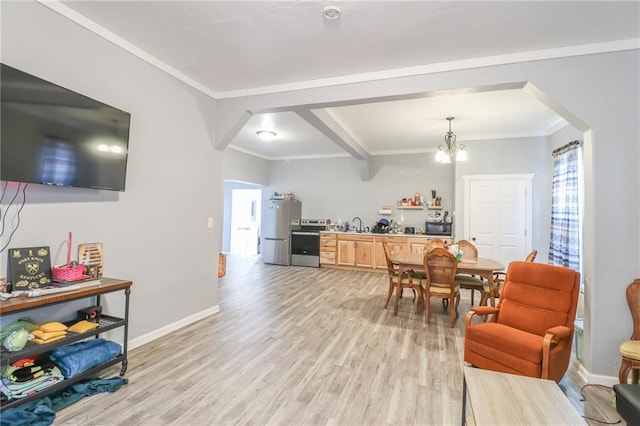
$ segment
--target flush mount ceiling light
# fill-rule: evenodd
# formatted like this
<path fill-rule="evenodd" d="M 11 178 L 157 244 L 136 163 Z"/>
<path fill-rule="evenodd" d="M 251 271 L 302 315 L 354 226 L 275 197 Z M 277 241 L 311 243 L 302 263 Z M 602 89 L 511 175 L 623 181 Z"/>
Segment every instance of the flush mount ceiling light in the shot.
<path fill-rule="evenodd" d="M 468 159 L 464 144 L 460 144 L 456 145 L 457 136 L 451 131 L 451 122 L 456 117 L 448 117 L 446 118 L 449 122 L 449 130 L 444 137 L 445 145 L 438 145 L 438 151 L 435 158 L 436 161 L 444 164 L 451 163 L 451 157 L 455 156 L 455 161 L 465 161 Z"/>
<path fill-rule="evenodd" d="M 323 9 L 323 15 L 325 19 L 332 20 L 338 19 L 341 15 L 341 9 L 335 6 L 328 6 Z"/>
<path fill-rule="evenodd" d="M 276 133 L 274 131 L 270 130 L 259 130 L 255 133 L 263 140 L 268 142 L 272 140 L 276 137 Z"/>

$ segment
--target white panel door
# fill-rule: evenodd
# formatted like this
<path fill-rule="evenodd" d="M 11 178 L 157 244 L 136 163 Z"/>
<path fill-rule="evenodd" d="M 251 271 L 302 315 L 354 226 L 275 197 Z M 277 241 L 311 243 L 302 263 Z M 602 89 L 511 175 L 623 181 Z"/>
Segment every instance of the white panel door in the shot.
<path fill-rule="evenodd" d="M 478 247 L 479 256 L 491 258 L 500 261 L 506 268 L 512 260 L 523 260 L 531 249 L 531 239 L 529 229 L 531 225 L 531 193 L 530 189 L 532 176 L 512 175 L 503 176 L 469 177 L 468 182 L 465 186 L 467 205 L 465 211 L 467 215 L 467 239 Z"/>

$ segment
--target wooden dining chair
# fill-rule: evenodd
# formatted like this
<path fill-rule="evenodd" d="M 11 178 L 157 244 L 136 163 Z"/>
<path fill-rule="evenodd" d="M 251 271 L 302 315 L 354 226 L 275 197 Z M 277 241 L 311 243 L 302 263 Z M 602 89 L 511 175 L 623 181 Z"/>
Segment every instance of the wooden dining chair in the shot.
<path fill-rule="evenodd" d="M 428 239 L 424 247 L 424 252 L 425 254 L 435 248 L 446 248 L 444 240 L 437 238 L 433 238 L 435 239 Z"/>
<path fill-rule="evenodd" d="M 474 295 L 475 291 L 478 291 L 482 301 L 483 287 L 485 280 L 477 276 L 465 274 L 457 274 L 455 278 L 456 282 L 460 287 L 462 289 L 467 289 L 471 291 L 471 305 L 474 305 Z M 462 253 L 462 259 L 465 260 L 477 262 L 478 256 L 477 247 L 467 240 L 460 240 L 458 243 L 459 249 Z"/>
<path fill-rule="evenodd" d="M 622 360 L 619 372 L 619 382 L 623 384 L 628 383 L 629 372 L 632 372 L 631 383 L 638 384 L 640 368 L 640 277 L 627 286 L 626 296 L 633 322 L 633 333 L 630 340 L 623 342 L 620 346 L 620 352 L 622 356 Z"/>
<path fill-rule="evenodd" d="M 494 279 L 493 287 L 494 299 L 499 297 L 501 291 L 505 281 L 506 273 L 501 271 L 493 273 L 493 281 Z M 489 282 L 485 281 L 483 284 L 483 290 L 481 298 L 479 305 L 487 305 L 491 297 L 491 287 Z M 534 262 L 537 255 L 537 250 L 534 250 L 529 253 L 525 259 L 525 262 Z"/>
<path fill-rule="evenodd" d="M 443 248 L 436 248 L 426 253 L 423 260 L 426 279 L 422 281 L 424 288 L 422 293 L 424 300 L 424 321 L 427 325 L 429 321 L 429 309 L 431 297 L 434 297 L 448 300 L 450 325 L 453 329 L 458 313 L 458 307 L 460 300 L 460 287 L 455 281 L 457 266 L 457 262 L 456 257 L 447 250 Z"/>
<path fill-rule="evenodd" d="M 435 248 L 446 248 L 446 245 L 443 239 L 437 238 L 428 239 L 424 245 L 423 254 L 425 254 L 429 252 Z M 418 270 L 416 271 L 412 271 L 412 276 L 416 281 L 416 279 L 421 280 L 426 280 L 426 273 L 422 270 Z M 444 298 L 443 301 L 444 303 Z"/>
<path fill-rule="evenodd" d="M 403 288 L 411 288 L 413 292 L 414 296 L 413 300 L 415 301 L 417 294 L 419 297 L 419 304 L 422 299 L 422 289 L 419 279 L 414 280 L 411 273 L 413 271 L 405 271 L 401 273 L 397 267 L 391 262 L 391 250 L 387 242 L 383 240 L 382 245 L 384 250 L 389 280 L 388 294 L 384 308 L 387 308 L 394 291 L 396 292 L 394 315 L 397 315 L 398 311 L 399 300 L 402 296 Z"/>

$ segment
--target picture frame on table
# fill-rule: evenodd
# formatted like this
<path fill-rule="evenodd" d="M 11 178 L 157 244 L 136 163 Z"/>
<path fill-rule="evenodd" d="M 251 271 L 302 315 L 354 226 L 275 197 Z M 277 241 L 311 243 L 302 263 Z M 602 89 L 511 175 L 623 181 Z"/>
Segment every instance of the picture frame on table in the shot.
<path fill-rule="evenodd" d="M 93 278 L 101 278 L 103 275 L 103 244 L 99 242 L 94 243 L 82 243 L 78 245 L 78 263 L 85 265 L 85 274 Z"/>

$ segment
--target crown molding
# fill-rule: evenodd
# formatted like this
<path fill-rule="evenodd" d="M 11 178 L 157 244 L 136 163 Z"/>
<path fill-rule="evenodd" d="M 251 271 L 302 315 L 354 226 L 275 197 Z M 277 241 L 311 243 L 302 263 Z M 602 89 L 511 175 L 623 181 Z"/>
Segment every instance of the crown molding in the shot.
<path fill-rule="evenodd" d="M 588 55 L 621 51 L 640 49 L 640 38 L 597 43 L 500 55 L 417 66 L 341 76 L 337 77 L 319 79 L 246 89 L 216 92 L 216 99 L 224 99 L 267 94 L 348 84 L 368 82 L 372 81 L 437 73 L 509 64 L 567 57 Z"/>
<path fill-rule="evenodd" d="M 225 99 L 268 94 L 288 91 L 308 89 L 397 78 L 500 65 L 549 59 L 640 49 L 640 38 L 621 40 L 523 52 L 447 62 L 386 70 L 275 85 L 244 89 L 225 91 L 214 91 L 193 79 L 81 14 L 56 0 L 36 0 L 42 5 L 63 16 L 148 63 L 165 72 L 206 95 L 216 99 Z"/>
<path fill-rule="evenodd" d="M 207 87 L 179 71 L 157 58 L 143 50 L 102 26 L 58 1 L 59 0 L 36 0 L 40 4 L 65 17 L 135 56 L 181 81 L 204 94 L 215 99 L 217 94 Z"/>

